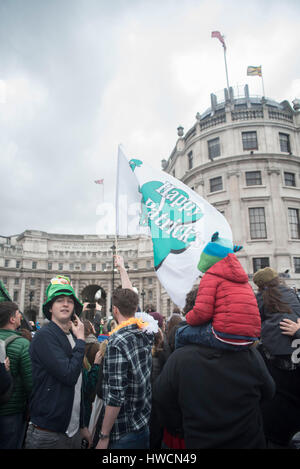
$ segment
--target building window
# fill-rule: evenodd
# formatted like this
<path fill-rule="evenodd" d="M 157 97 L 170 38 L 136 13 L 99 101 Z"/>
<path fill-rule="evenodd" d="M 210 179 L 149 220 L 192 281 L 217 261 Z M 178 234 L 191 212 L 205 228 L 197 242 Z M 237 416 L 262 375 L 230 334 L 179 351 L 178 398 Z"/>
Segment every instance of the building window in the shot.
<path fill-rule="evenodd" d="M 253 273 L 254 273 L 260 269 L 262 269 L 266 267 L 269 267 L 269 259 L 268 257 L 265 257 L 261 258 L 253 258 Z"/>
<path fill-rule="evenodd" d="M 150 269 L 151 267 L 151 261 L 149 260 L 147 260 L 147 268 Z"/>
<path fill-rule="evenodd" d="M 139 263 L 135 262 L 133 264 L 133 269 L 136 270 L 138 269 L 138 264 Z"/>
<path fill-rule="evenodd" d="M 52 264 L 50 261 L 48 264 L 48 270 L 52 270 Z"/>
<path fill-rule="evenodd" d="M 59 270 L 63 270 L 63 264 L 61 263 L 59 263 L 59 268 L 58 266 Z"/>
<path fill-rule="evenodd" d="M 5 261 L 5 267 L 9 267 L 9 261 L 7 258 Z"/>
<path fill-rule="evenodd" d="M 35 280 L 33 277 L 30 281 L 30 285 L 33 286 L 35 285 Z"/>
<path fill-rule="evenodd" d="M 290 142 L 290 138 L 288 134 L 280 133 L 279 132 L 280 148 L 281 152 L 285 152 L 290 153 L 291 151 Z"/>
<path fill-rule="evenodd" d="M 15 278 L 14 283 L 15 285 L 19 285 L 19 278 Z"/>
<path fill-rule="evenodd" d="M 210 179 L 210 192 L 215 192 L 223 189 L 223 187 L 222 176 Z"/>
<path fill-rule="evenodd" d="M 74 264 L 72 263 L 69 264 L 69 269 L 72 270 L 74 270 Z"/>
<path fill-rule="evenodd" d="M 257 150 L 258 148 L 257 135 L 256 131 L 253 131 L 249 132 L 242 132 L 242 136 L 243 150 Z"/>
<path fill-rule="evenodd" d="M 148 300 L 151 301 L 153 300 L 153 295 L 152 290 L 149 290 L 148 293 Z"/>
<path fill-rule="evenodd" d="M 208 156 L 211 160 L 216 157 L 220 156 L 220 140 L 218 136 L 217 138 L 207 141 L 208 147 Z"/>
<path fill-rule="evenodd" d="M 33 261 L 32 264 L 32 269 L 36 269 L 37 267 L 37 262 Z"/>
<path fill-rule="evenodd" d="M 92 264 L 92 271 L 96 271 L 96 264 Z"/>
<path fill-rule="evenodd" d="M 81 264 L 81 270 L 84 271 L 86 270 L 86 264 Z"/>
<path fill-rule="evenodd" d="M 193 168 L 193 152 L 191 152 L 193 151 L 189 152 L 187 156 L 188 158 L 188 168 L 189 170 Z"/>
<path fill-rule="evenodd" d="M 266 224 L 265 217 L 265 210 L 262 206 L 258 208 L 249 208 L 250 231 L 250 235 L 251 239 L 263 239 L 267 238 Z"/>
<path fill-rule="evenodd" d="M 148 284 L 151 285 L 152 283 L 152 278 L 148 278 Z"/>
<path fill-rule="evenodd" d="M 260 185 L 262 184 L 261 171 L 248 171 L 250 172 L 246 172 L 246 185 L 249 186 L 256 185 Z"/>
<path fill-rule="evenodd" d="M 16 267 L 17 269 L 20 268 L 21 262 L 20 261 L 16 261 Z"/>
<path fill-rule="evenodd" d="M 300 273 L 300 257 L 295 257 L 294 260 L 294 265 L 295 273 Z"/>
<path fill-rule="evenodd" d="M 16 289 L 13 294 L 13 301 L 16 302 L 18 301 L 18 292 Z"/>
<path fill-rule="evenodd" d="M 284 172 L 284 182 L 286 186 L 289 186 L 296 187 L 296 185 L 295 174 L 293 173 L 288 172 Z"/>
<path fill-rule="evenodd" d="M 294 239 L 299 239 L 300 237 L 299 215 L 299 209 L 289 208 L 288 209 L 288 216 L 290 228 L 291 238 Z"/>

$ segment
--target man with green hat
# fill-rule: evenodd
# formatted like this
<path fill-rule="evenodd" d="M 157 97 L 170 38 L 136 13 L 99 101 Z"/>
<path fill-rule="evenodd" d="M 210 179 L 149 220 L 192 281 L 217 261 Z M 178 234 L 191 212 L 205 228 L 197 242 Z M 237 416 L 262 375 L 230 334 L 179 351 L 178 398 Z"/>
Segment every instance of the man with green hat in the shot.
<path fill-rule="evenodd" d="M 35 334 L 30 347 L 30 354 L 32 362 L 33 382 L 33 390 L 30 403 L 30 422 L 27 433 L 26 448 L 65 449 L 79 449 L 83 438 L 91 442 L 90 434 L 84 426 L 84 410 L 81 387 L 82 381 L 82 366 L 85 350 L 84 324 L 79 319 L 82 309 L 82 305 L 76 296 L 70 281 L 67 277 L 58 276 L 52 279 L 46 291 L 47 298 L 43 306 L 43 312 L 49 323 L 44 326 Z"/>
<path fill-rule="evenodd" d="M 10 365 L 10 372 L 12 379 L 12 386 L 4 396 L 1 396 L 0 403 L 0 449 L 20 449 L 23 444 L 27 424 L 26 420 L 27 402 L 30 395 L 32 387 L 32 381 L 31 362 L 29 352 L 29 348 L 30 342 L 25 338 L 16 330 L 20 327 L 22 317 L 17 304 L 12 301 L 3 283 L 0 280 L 0 347 L 3 354 L 2 359 L 8 357 Z"/>

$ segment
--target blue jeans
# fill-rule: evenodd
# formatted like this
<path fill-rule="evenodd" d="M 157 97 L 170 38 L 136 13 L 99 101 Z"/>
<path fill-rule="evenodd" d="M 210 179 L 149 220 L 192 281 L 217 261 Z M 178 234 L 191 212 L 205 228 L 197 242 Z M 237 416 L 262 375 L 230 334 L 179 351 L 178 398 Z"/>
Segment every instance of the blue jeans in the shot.
<path fill-rule="evenodd" d="M 211 322 L 198 326 L 193 326 L 187 325 L 182 327 L 177 330 L 175 338 L 175 348 L 179 348 L 185 345 L 192 344 L 198 344 L 219 349 L 224 350 L 236 351 L 241 350 L 245 350 L 245 346 L 241 345 L 235 345 L 227 344 L 217 339 L 214 335 L 212 331 L 212 326 Z"/>
<path fill-rule="evenodd" d="M 109 444 L 109 449 L 149 449 L 149 427 L 144 427 L 144 428 L 136 432 L 127 433 L 117 440 Z"/>
<path fill-rule="evenodd" d="M 27 424 L 23 412 L 18 414 L 8 415 L 0 415 L 0 449 L 21 449 L 23 445 Z"/>

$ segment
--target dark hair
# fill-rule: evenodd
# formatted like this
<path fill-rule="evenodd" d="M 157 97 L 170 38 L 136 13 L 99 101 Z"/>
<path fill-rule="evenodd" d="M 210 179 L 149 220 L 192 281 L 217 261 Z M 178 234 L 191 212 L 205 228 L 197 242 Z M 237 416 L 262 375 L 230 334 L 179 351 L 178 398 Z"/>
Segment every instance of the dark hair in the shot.
<path fill-rule="evenodd" d="M 138 295 L 132 290 L 127 288 L 118 288 L 113 292 L 112 299 L 112 304 L 118 308 L 121 314 L 125 317 L 133 317 L 136 313 L 139 301 Z"/>
<path fill-rule="evenodd" d="M 281 300 L 281 293 L 278 288 L 281 285 L 285 285 L 285 282 L 278 277 L 277 277 L 262 286 L 259 287 L 259 291 L 261 292 L 264 306 L 269 312 L 284 313 L 292 313 L 292 310 L 289 305 Z"/>
<path fill-rule="evenodd" d="M 152 312 L 156 312 L 156 310 L 153 304 L 147 304 L 145 308 L 145 312 L 148 313 Z"/>
<path fill-rule="evenodd" d="M 16 303 L 9 301 L 3 301 L 5 302 L 0 302 L 0 328 L 2 328 L 7 325 L 11 317 L 14 316 L 19 307 Z"/>
<path fill-rule="evenodd" d="M 185 305 L 183 309 L 183 314 L 185 315 L 194 307 L 198 291 L 198 288 L 193 288 L 186 296 L 186 301 Z"/>
<path fill-rule="evenodd" d="M 85 349 L 85 355 L 88 361 L 91 366 L 94 364 L 95 357 L 97 353 L 100 349 L 100 343 L 98 342 L 93 342 L 95 343 L 86 344 Z"/>
<path fill-rule="evenodd" d="M 176 332 L 183 320 L 181 316 L 177 314 L 173 314 L 169 320 L 168 322 L 167 331 L 167 337 L 168 343 L 172 351 L 174 351 L 175 347 L 175 336 Z"/>

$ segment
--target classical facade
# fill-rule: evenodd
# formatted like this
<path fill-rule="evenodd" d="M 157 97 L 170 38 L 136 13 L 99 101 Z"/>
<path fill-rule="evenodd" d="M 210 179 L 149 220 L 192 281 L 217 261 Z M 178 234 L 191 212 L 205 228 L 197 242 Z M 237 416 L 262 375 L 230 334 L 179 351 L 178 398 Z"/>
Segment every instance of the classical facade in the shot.
<path fill-rule="evenodd" d="M 19 306 L 28 319 L 43 319 L 42 306 L 45 300 L 46 289 L 52 277 L 58 274 L 70 276 L 76 294 L 81 301 L 95 303 L 95 293 L 101 289 L 101 298 L 99 302 L 102 306 L 103 317 L 111 316 L 111 293 L 113 289 L 120 285 L 120 278 L 116 269 L 113 270 L 113 255 L 115 248 L 113 236 L 83 235 L 52 234 L 40 231 L 27 230 L 19 235 L 8 237 L 0 237 L 0 278 L 4 283 L 12 298 Z M 141 309 L 148 304 L 152 304 L 156 310 L 162 312 L 166 317 L 170 314 L 173 304 L 157 279 L 153 266 L 153 260 L 152 241 L 146 237 L 132 237 L 118 238 L 118 253 L 124 257 L 133 286 L 137 288 L 140 299 Z"/>
<path fill-rule="evenodd" d="M 162 165 L 164 170 L 179 179 L 205 198 L 225 216 L 231 226 L 235 243 L 244 247 L 238 256 L 250 279 L 255 271 L 266 266 L 274 267 L 282 276 L 286 277 L 287 283 L 300 289 L 300 101 L 295 99 L 292 106 L 286 101 L 279 103 L 263 97 L 250 97 L 247 84 L 242 97 L 235 97 L 233 88 L 224 90 L 224 96 L 218 101 L 216 95 L 211 94 L 211 106 L 204 114 L 197 113 L 195 124 L 185 134 L 182 126 L 178 128 L 178 139 L 175 147 L 168 160 L 163 160 Z"/>

